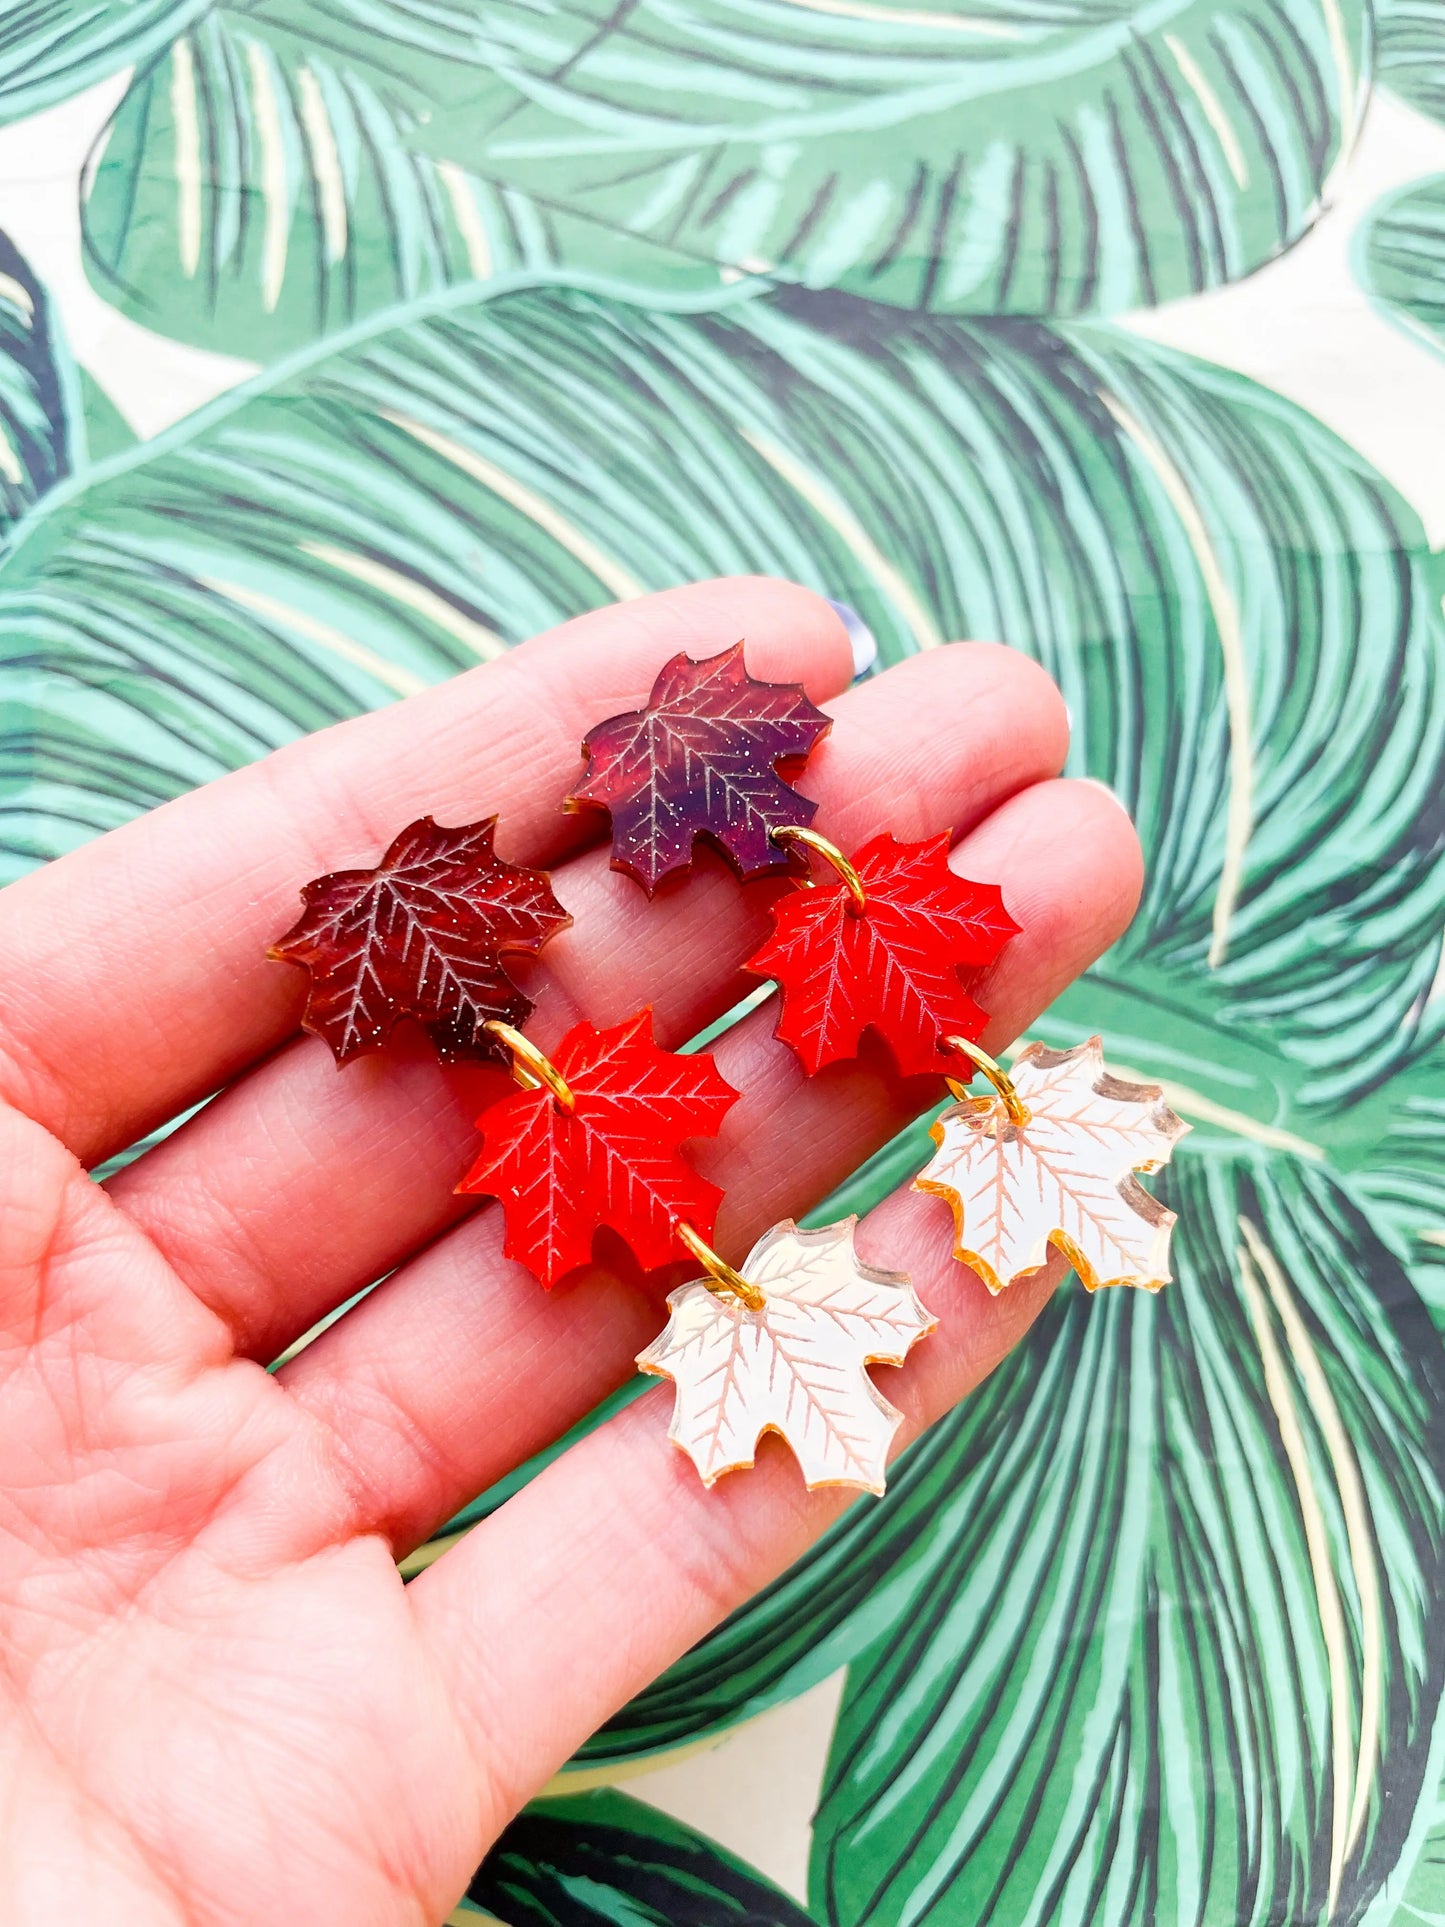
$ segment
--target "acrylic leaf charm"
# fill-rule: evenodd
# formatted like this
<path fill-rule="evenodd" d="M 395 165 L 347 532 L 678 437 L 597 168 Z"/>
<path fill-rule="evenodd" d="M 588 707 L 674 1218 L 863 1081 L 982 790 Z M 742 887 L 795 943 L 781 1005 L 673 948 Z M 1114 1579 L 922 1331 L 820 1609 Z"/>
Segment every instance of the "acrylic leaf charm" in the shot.
<path fill-rule="evenodd" d="M 1105 1069 L 1100 1039 L 1096 1037 L 1068 1051 L 1055 1051 L 1036 1044 L 1022 1052 L 1011 1069 L 1014 1088 L 1029 1116 L 1024 1124 L 1013 1124 L 1002 1096 L 966 1098 L 944 1111 L 931 1130 L 938 1148 L 914 1186 L 943 1197 L 955 1212 L 956 1256 L 976 1270 L 993 1294 L 1044 1266 L 1051 1242 L 1069 1258 L 1087 1289 L 1126 1284 L 1156 1289 L 1169 1281 L 1168 1246 L 1176 1215 L 1151 1196 L 1133 1175 L 1162 1167 L 1189 1127 L 1164 1102 L 1158 1086 L 1121 1081 Z"/>
<path fill-rule="evenodd" d="M 497 817 L 454 828 L 439 827 L 428 815 L 409 825 L 396 837 L 375 869 L 334 872 L 307 883 L 301 892 L 307 908 L 298 922 L 268 950 L 271 957 L 307 968 L 312 978 L 302 1024 L 328 1042 L 340 1064 L 381 1046 L 398 1018 L 412 1016 L 428 1031 L 444 1061 L 471 1059 L 505 1060 L 506 1053 L 482 1027 L 491 1018 L 520 1025 L 533 1007 L 503 966 L 506 955 L 534 955 L 548 938 L 573 921 L 553 894 L 547 872 L 508 864 L 492 848 Z"/>
<path fill-rule="evenodd" d="M 721 1192 L 678 1154 L 684 1139 L 714 1135 L 738 1094 L 717 1072 L 710 1055 L 663 1052 L 653 1041 L 649 1009 L 620 1024 L 603 1030 L 583 1021 L 570 1032 L 550 1059 L 572 1098 L 570 1111 L 547 1088 L 515 1091 L 482 1114 L 483 1150 L 459 1190 L 501 1198 L 506 1220 L 505 1254 L 528 1266 L 549 1289 L 563 1274 L 590 1259 L 595 1230 L 607 1224 L 626 1241 L 643 1267 L 650 1269 L 682 1256 L 674 1227 L 682 1219 L 704 1238 L 711 1236 Z"/>
<path fill-rule="evenodd" d="M 760 1435 L 779 1432 L 796 1454 L 808 1486 L 847 1485 L 882 1493 L 887 1454 L 901 1417 L 868 1376 L 869 1362 L 901 1364 L 914 1343 L 935 1328 L 906 1276 L 863 1265 L 854 1251 L 855 1217 L 817 1230 L 799 1230 L 791 1220 L 772 1227 L 756 1244 L 740 1271 L 765 1296 L 762 1310 L 751 1311 L 738 1299 L 693 1282 L 669 1294 L 669 1325 L 638 1358 L 639 1369 L 674 1380 L 677 1396 L 669 1435 L 692 1459 L 706 1486 L 726 1472 L 752 1464 Z"/>
<path fill-rule="evenodd" d="M 1006 913 L 998 886 L 969 882 L 949 869 L 947 835 L 907 845 L 884 833 L 865 844 L 851 859 L 866 899 L 860 907 L 843 881 L 827 875 L 810 888 L 787 895 L 774 905 L 775 934 L 748 963 L 748 970 L 777 979 L 783 996 L 777 1035 L 795 1049 L 810 1075 L 834 1060 L 855 1056 L 865 1026 L 885 1037 L 904 1076 L 955 1069 L 958 1061 L 939 1046 L 950 1032 L 978 1038 L 987 1015 L 961 986 L 958 969 L 991 964 L 1018 927 Z"/>
<path fill-rule="evenodd" d="M 646 708 L 618 715 L 591 729 L 583 744 L 589 770 L 567 804 L 597 804 L 611 812 L 614 867 L 630 874 L 651 895 L 665 875 L 691 864 L 695 839 L 704 835 L 727 856 L 744 880 L 794 867 L 789 853 L 770 838 L 778 827 L 808 825 L 817 808 L 787 781 L 831 724 L 796 685 L 759 682 L 745 672 L 742 642 L 721 654 L 698 662 L 679 654 L 657 676 Z"/>

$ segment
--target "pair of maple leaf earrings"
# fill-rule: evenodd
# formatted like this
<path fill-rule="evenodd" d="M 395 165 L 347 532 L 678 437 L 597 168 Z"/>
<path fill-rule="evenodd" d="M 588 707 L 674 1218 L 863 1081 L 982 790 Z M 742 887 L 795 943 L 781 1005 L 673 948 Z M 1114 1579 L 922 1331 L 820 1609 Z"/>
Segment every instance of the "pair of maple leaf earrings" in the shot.
<path fill-rule="evenodd" d="M 703 1275 L 669 1294 L 669 1324 L 636 1362 L 677 1387 L 670 1437 L 690 1455 L 705 1484 L 752 1462 L 760 1435 L 777 1430 L 793 1448 L 808 1485 L 839 1484 L 879 1492 L 899 1416 L 867 1374 L 869 1363 L 897 1364 L 935 1325 L 905 1275 L 871 1268 L 854 1251 L 855 1217 L 812 1231 L 787 1220 L 766 1231 L 737 1271 L 709 1246 L 722 1193 L 681 1156 L 683 1140 L 715 1134 L 736 1096 L 706 1054 L 673 1054 L 656 1046 L 648 1008 L 610 1029 L 579 1022 L 548 1059 L 519 1029 L 533 1007 L 505 970 L 507 955 L 533 954 L 570 921 L 543 871 L 506 864 L 492 848 L 496 818 L 448 830 L 425 817 L 401 831 L 376 869 L 331 873 L 304 886 L 305 914 L 269 953 L 311 973 L 304 1021 L 344 1062 L 382 1045 L 397 1018 L 412 1017 L 429 1032 L 443 1060 L 482 1059 L 508 1064 L 519 1088 L 482 1114 L 482 1151 L 459 1190 L 502 1200 L 507 1251 L 548 1286 L 590 1257 L 595 1230 L 609 1224 L 648 1270 L 690 1255 Z M 743 880 L 789 874 L 801 888 L 774 903 L 775 932 L 746 968 L 779 984 L 784 1002 L 777 1031 L 809 1071 L 855 1054 L 865 1027 L 882 1034 L 904 1075 L 937 1072 L 957 1099 L 932 1126 L 937 1151 L 914 1184 L 952 1206 L 956 1254 L 996 1293 L 1045 1264 L 1050 1242 L 1064 1252 L 1090 1290 L 1106 1284 L 1163 1285 L 1173 1216 L 1132 1175 L 1160 1167 L 1185 1129 L 1153 1086 L 1123 1082 L 1105 1071 L 1098 1037 L 1069 1051 L 1024 1048 L 1009 1075 L 977 1043 L 987 1019 L 959 977 L 992 962 L 1016 930 L 996 886 L 967 882 L 948 867 L 948 835 L 906 845 L 882 833 L 850 858 L 810 826 L 817 807 L 790 783 L 830 722 L 795 686 L 759 682 L 746 673 L 742 644 L 701 662 L 680 654 L 660 672 L 646 707 L 600 723 L 582 745 L 589 769 L 566 807 L 597 806 L 611 813 L 614 864 L 652 894 L 667 875 L 690 867 L 699 836 L 726 854 Z M 970 1098 L 954 1073 L 988 1077 L 995 1094 Z"/>

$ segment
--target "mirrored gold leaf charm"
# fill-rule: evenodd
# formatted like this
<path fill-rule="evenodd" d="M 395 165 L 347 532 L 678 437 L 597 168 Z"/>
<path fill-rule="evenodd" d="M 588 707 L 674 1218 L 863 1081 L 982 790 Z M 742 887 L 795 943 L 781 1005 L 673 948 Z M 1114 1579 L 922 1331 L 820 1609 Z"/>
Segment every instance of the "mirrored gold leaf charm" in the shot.
<path fill-rule="evenodd" d="M 854 1248 L 855 1217 L 819 1230 L 799 1230 L 791 1220 L 775 1225 L 757 1242 L 740 1272 L 763 1298 L 762 1309 L 751 1310 L 738 1298 L 694 1281 L 669 1294 L 669 1325 L 637 1359 L 640 1370 L 673 1379 L 677 1397 L 669 1435 L 692 1459 L 706 1486 L 725 1472 L 751 1465 L 760 1435 L 775 1430 L 791 1445 L 808 1486 L 851 1485 L 879 1494 L 884 1490 L 887 1453 L 901 1416 L 881 1394 L 865 1370 L 869 1363 L 901 1364 L 914 1343 L 934 1329 L 935 1321 L 920 1303 L 906 1276 L 863 1265 Z"/>
<path fill-rule="evenodd" d="M 1147 1192 L 1132 1173 L 1160 1169 L 1188 1127 L 1164 1102 L 1159 1086 L 1126 1082 L 1106 1071 L 1098 1036 L 1069 1051 L 1030 1046 L 1012 1064 L 1012 1085 L 1027 1121 L 1015 1121 L 1003 1096 L 965 1097 L 940 1115 L 931 1132 L 938 1149 L 914 1187 L 943 1197 L 955 1212 L 956 1256 L 977 1271 L 993 1294 L 1043 1267 L 1051 1243 L 1067 1255 L 1087 1289 L 1128 1284 L 1156 1290 L 1169 1280 L 1168 1244 L 1176 1216 Z"/>

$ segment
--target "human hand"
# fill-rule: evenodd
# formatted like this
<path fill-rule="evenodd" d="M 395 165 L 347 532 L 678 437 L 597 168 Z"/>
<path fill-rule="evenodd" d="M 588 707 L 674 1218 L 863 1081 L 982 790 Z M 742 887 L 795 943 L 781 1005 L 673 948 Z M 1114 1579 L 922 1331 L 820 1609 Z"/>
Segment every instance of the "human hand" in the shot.
<path fill-rule="evenodd" d="M 0 1913 L 11 1927 L 203 1927 L 277 1920 L 385 1927 L 442 1921 L 500 1827 L 604 1718 L 803 1550 L 845 1501 L 804 1487 L 777 1441 L 708 1494 L 666 1436 L 672 1388 L 655 1388 L 573 1449 L 404 1589 L 395 1563 L 465 1502 L 549 1442 L 621 1382 L 663 1321 L 659 1290 L 598 1265 L 551 1296 L 501 1253 L 501 1213 L 455 1197 L 498 1073 L 444 1071 L 419 1035 L 339 1072 L 324 1045 L 297 1032 L 303 979 L 264 957 L 311 875 L 374 860 L 399 827 L 424 812 L 450 824 L 498 811 L 503 856 L 546 866 L 574 922 L 525 981 L 538 1006 L 527 1030 L 546 1049 L 580 1016 L 610 1024 L 650 1001 L 662 1044 L 676 1046 L 752 987 L 739 968 L 767 933 L 769 886 L 743 888 L 717 863 L 651 904 L 609 866 L 600 821 L 560 813 L 587 726 L 643 699 L 663 660 L 747 640 L 754 675 L 802 682 L 838 719 L 799 784 L 820 802 L 818 826 L 849 848 L 884 828 L 907 840 L 951 829 L 963 873 L 1002 882 L 1021 932 L 979 990 L 997 1051 L 1121 933 L 1140 890 L 1139 848 L 1123 811 L 1098 785 L 1056 780 L 1068 732 L 1059 693 L 1028 659 L 993 645 L 961 645 L 915 658 L 851 691 L 848 640 L 829 604 L 781 583 L 744 580 L 681 589 L 583 618 L 443 687 L 307 740 L 160 809 L 0 894 Z M 806 1080 L 763 1007 L 716 1044 L 718 1068 L 744 1094 L 697 1162 L 727 1191 L 715 1242 L 734 1261 L 768 1223 L 804 1211 L 939 1093 L 892 1077 L 881 1051 Z M 1057 1266 L 996 1300 L 952 1255 L 949 1211 L 906 1190 L 873 1211 L 858 1233 L 864 1259 L 912 1275 L 940 1333 L 879 1384 L 906 1415 L 901 1444 L 976 1384 L 1020 1336 L 1059 1278 Z M 102 1188 L 85 1171 L 218 1089 L 222 1095 Z M 383 1273 L 387 1282 L 274 1375 L 265 1364 Z"/>

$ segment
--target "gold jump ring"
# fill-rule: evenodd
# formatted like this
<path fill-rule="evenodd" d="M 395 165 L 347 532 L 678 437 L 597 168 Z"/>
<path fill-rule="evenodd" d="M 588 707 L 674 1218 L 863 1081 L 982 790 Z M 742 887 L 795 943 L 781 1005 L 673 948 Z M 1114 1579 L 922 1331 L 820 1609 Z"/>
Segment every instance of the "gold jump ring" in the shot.
<path fill-rule="evenodd" d="M 687 1222 L 679 1222 L 675 1228 L 678 1239 L 709 1275 L 702 1282 L 715 1293 L 726 1293 L 740 1299 L 747 1309 L 756 1312 L 764 1309 L 766 1302 L 763 1293 L 745 1279 L 715 1252 Z"/>
<path fill-rule="evenodd" d="M 506 1046 L 512 1057 L 512 1075 L 522 1089 L 533 1090 L 546 1086 L 565 1111 L 572 1112 L 576 1106 L 573 1094 L 561 1074 L 544 1054 L 518 1030 L 501 1020 L 487 1020 L 482 1027 Z"/>
<path fill-rule="evenodd" d="M 1006 1070 L 991 1056 L 977 1044 L 960 1036 L 950 1035 L 942 1040 L 944 1045 L 964 1055 L 992 1084 L 1004 1102 L 1010 1122 L 1017 1127 L 1024 1127 L 1031 1117 Z M 964 1100 L 967 1096 L 966 1086 L 955 1079 L 945 1078 L 948 1088 L 957 1099 Z"/>
<path fill-rule="evenodd" d="M 814 829 L 798 826 L 786 826 L 771 833 L 775 841 L 791 840 L 803 845 L 824 859 L 843 881 L 851 895 L 855 909 L 861 912 L 866 906 L 866 893 L 859 873 L 847 856 L 830 840 Z"/>

